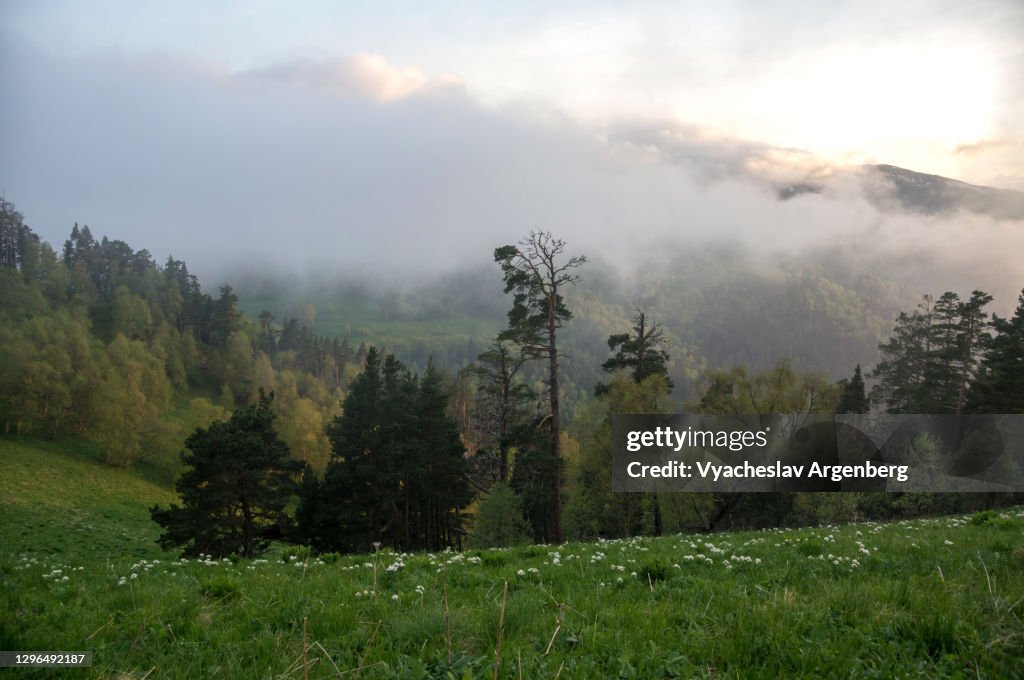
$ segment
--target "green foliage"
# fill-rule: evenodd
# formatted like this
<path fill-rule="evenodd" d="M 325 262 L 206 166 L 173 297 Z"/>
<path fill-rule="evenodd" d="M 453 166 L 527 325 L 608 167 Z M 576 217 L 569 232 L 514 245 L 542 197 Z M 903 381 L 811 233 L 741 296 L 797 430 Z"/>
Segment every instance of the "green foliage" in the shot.
<path fill-rule="evenodd" d="M 317 337 L 290 319 L 281 329 L 265 318 L 260 328 L 241 315 L 234 291 L 226 285 L 215 300 L 205 293 L 183 262 L 169 259 L 164 267 L 157 266 L 146 250 L 135 251 L 122 241 L 94 238 L 88 226 L 73 228 L 60 257 L 26 228 L 11 204 L 2 201 L 0 213 L 0 341 L 0 421 L 5 431 L 54 438 L 85 438 L 100 447 L 107 463 L 121 468 L 141 463 L 170 469 L 187 433 L 213 419 L 188 415 L 196 399 L 219 402 L 227 410 L 256 403 L 260 386 L 278 393 L 282 436 L 300 456 L 322 471 L 330 451 L 323 425 L 337 413 L 343 381 L 350 376 L 354 355 L 344 342 Z"/>
<path fill-rule="evenodd" d="M 972 525 L 979 526 L 989 526 L 1002 529 L 1010 529 L 1019 528 L 1022 523 L 1020 519 L 1009 516 L 1002 512 L 992 509 L 973 514 L 970 520 Z"/>
<path fill-rule="evenodd" d="M 507 483 L 497 482 L 486 497 L 479 502 L 470 538 L 472 546 L 481 548 L 508 547 L 529 542 L 530 528 L 524 519 L 522 499 L 514 493 Z"/>
<path fill-rule="evenodd" d="M 231 554 L 251 557 L 265 551 L 271 538 L 280 538 L 286 533 L 287 517 L 285 511 L 296 490 L 296 477 L 303 465 L 290 456 L 286 445 L 279 441 L 273 427 L 272 396 L 261 392 L 258 404 L 237 411 L 226 421 L 215 422 L 209 428 L 196 430 L 185 442 L 191 454 L 182 454 L 182 460 L 189 468 L 174 485 L 183 503 L 166 509 L 154 505 L 150 511 L 152 518 L 165 529 L 158 542 L 165 549 L 181 547 L 187 556 L 205 554 L 219 557 Z"/>
<path fill-rule="evenodd" d="M 633 321 L 632 334 L 614 334 L 608 337 L 608 347 L 615 354 L 602 364 L 602 369 L 609 373 L 621 370 L 628 370 L 632 375 L 635 382 L 639 383 L 648 377 L 655 375 L 663 376 L 666 386 L 666 393 L 670 393 L 674 386 L 669 374 L 667 363 L 670 357 L 661 347 L 664 342 L 664 330 L 656 323 L 648 323 L 646 316 L 641 310 Z M 607 391 L 608 387 L 600 382 L 595 388 L 595 395 L 600 396 Z"/>
<path fill-rule="evenodd" d="M 511 453 L 522 444 L 520 440 L 534 418 L 533 403 L 536 398 L 535 392 L 523 382 L 519 373 L 526 360 L 522 354 L 514 351 L 510 343 L 496 338 L 488 349 L 477 357 L 477 361 L 464 372 L 475 388 L 472 421 L 465 423 L 462 429 L 474 442 L 476 450 L 472 459 L 472 473 L 479 486 L 489 486 L 496 482 L 507 482 L 510 476 Z"/>
<path fill-rule="evenodd" d="M 612 463 L 610 414 L 615 413 L 650 413 L 665 409 L 658 403 L 669 393 L 665 377 L 657 374 L 649 376 L 638 383 L 626 373 L 620 372 L 613 375 L 599 401 L 583 416 L 577 420 L 576 429 L 581 440 L 581 456 L 574 468 L 565 521 L 568 535 L 573 539 L 616 538 L 656 532 L 655 512 L 661 513 L 661 502 L 656 494 L 613 494 L 611 490 L 611 475 Z"/>
<path fill-rule="evenodd" d="M 203 579 L 201 583 L 201 590 L 203 597 L 218 601 L 218 603 L 231 599 L 236 598 L 240 595 L 239 583 L 234 579 L 230 577 L 221 575 L 216 575 L 209 578 Z"/>
<path fill-rule="evenodd" d="M 560 543 L 563 539 L 561 497 L 562 464 L 561 447 L 562 414 L 560 400 L 558 330 L 573 316 L 564 299 L 565 288 L 577 282 L 580 277 L 573 271 L 587 262 L 585 256 L 574 256 L 563 260 L 565 243 L 548 232 L 534 230 L 519 244 L 499 247 L 494 252 L 494 261 L 500 265 L 505 285 L 504 292 L 513 294 L 513 302 L 508 314 L 508 327 L 498 335 L 498 339 L 512 342 L 523 356 L 546 360 L 545 375 L 549 405 L 545 420 L 550 436 L 549 456 L 534 450 L 536 464 L 529 470 L 522 469 L 526 456 L 521 455 L 516 484 L 521 483 L 525 473 L 531 476 L 530 483 L 535 489 L 547 484 L 548 508 L 544 513 L 538 508 L 527 508 L 536 529 L 542 528 L 542 540 Z"/>
<path fill-rule="evenodd" d="M 879 344 L 881 359 L 871 375 L 878 380 L 872 391 L 872 399 L 877 403 L 886 405 L 888 413 L 962 413 L 968 389 L 977 372 L 980 355 L 988 340 L 985 306 L 992 300 L 992 296 L 976 289 L 966 302 L 953 292 L 946 292 L 936 301 L 926 294 L 914 314 L 900 313 L 891 336 L 887 342 Z"/>
<path fill-rule="evenodd" d="M 968 399 L 968 411 L 975 413 L 995 413 L 1018 414 L 1024 413 L 1024 291 L 1022 291 L 1014 315 L 1006 320 L 994 314 L 991 325 L 996 334 L 986 344 L 977 379 L 972 384 Z"/>
<path fill-rule="evenodd" d="M 839 400 L 835 410 L 836 414 L 867 414 L 870 407 L 870 400 L 866 393 L 860 364 L 857 364 L 852 378 L 840 380 L 838 384 L 840 391 Z"/>
<path fill-rule="evenodd" d="M 377 542 L 400 550 L 435 549 L 455 544 L 461 532 L 461 511 L 472 498 L 465 475 L 464 449 L 456 425 L 447 412 L 449 393 L 442 374 L 430 363 L 421 379 L 414 376 L 391 354 L 382 363 L 375 347 L 367 351 L 364 370 L 353 382 L 340 414 L 328 428 L 333 454 L 317 494 L 314 528 L 304 530 L 316 537 L 318 549 L 348 552 L 363 550 Z M 308 500 L 300 507 L 304 517 L 310 514 Z M 303 493 L 305 498 L 312 496 L 312 490 Z"/>

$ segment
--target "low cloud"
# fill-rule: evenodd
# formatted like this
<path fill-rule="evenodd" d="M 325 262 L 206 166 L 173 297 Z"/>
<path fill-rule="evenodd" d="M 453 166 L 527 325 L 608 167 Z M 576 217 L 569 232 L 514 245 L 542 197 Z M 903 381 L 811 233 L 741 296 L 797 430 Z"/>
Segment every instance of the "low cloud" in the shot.
<path fill-rule="evenodd" d="M 305 84 L 343 94 L 362 96 L 384 103 L 393 102 L 420 93 L 451 89 L 462 90 L 462 81 L 452 73 L 429 77 L 417 66 L 396 66 L 391 64 L 381 55 L 369 53 L 359 53 L 353 56 L 320 61 L 304 60 L 244 71 L 233 76 L 239 81 L 264 81 Z"/>
<path fill-rule="evenodd" d="M 926 217 L 880 209 L 865 197 L 861 180 L 802 151 L 713 136 L 697 126 L 634 119 L 591 130 L 541 105 L 490 107 L 477 103 L 456 78 L 393 65 L 376 55 L 291 63 L 233 74 L 220 74 L 159 59 L 54 59 L 13 41 L 1 41 L 0 57 L 9 107 L 0 134 L 0 184 L 38 232 L 59 247 L 76 221 L 162 258 L 173 253 L 213 283 L 235 268 L 362 274 L 389 280 L 489 263 L 495 246 L 518 240 L 532 228 L 548 229 L 568 241 L 570 250 L 637 269 L 682 248 L 698 258 L 708 240 L 737 242 L 762 259 L 838 247 L 930 291 L 955 285 L 987 287 L 1013 301 L 1024 282 L 1022 223 L 959 213 Z M 780 201 L 780 184 L 811 183 L 816 189 Z"/>

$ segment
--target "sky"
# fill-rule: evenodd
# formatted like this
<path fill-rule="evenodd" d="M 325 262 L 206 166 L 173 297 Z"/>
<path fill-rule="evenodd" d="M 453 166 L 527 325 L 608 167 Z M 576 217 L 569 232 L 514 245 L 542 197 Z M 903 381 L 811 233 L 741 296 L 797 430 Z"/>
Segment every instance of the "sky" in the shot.
<path fill-rule="evenodd" d="M 61 242 L 75 220 L 155 253 L 188 257 L 204 266 L 246 256 L 310 267 L 339 260 L 349 265 L 412 267 L 426 259 L 451 266 L 535 227 L 551 228 L 608 252 L 639 247 L 680 231 L 695 235 L 770 228 L 782 242 L 809 232 L 862 237 L 884 220 L 839 181 L 832 194 L 780 204 L 764 184 L 834 177 L 840 169 L 863 163 L 886 163 L 991 186 L 1024 190 L 1024 5 L 1018 2 L 802 2 L 474 3 L 204 2 L 8 0 L 0 5 L 0 78 L 6 103 L 0 126 L 0 186 L 35 229 L 52 242 Z"/>

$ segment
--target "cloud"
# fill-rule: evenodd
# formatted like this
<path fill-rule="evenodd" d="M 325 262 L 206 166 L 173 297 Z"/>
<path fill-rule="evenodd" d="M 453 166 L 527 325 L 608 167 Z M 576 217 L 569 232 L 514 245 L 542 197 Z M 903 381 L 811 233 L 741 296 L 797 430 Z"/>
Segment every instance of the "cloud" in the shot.
<path fill-rule="evenodd" d="M 571 251 L 636 269 L 683 249 L 697 259 L 709 240 L 740 242 L 767 263 L 779 256 L 839 245 L 885 265 L 887 271 L 933 282 L 932 290 L 957 277 L 1020 290 L 1024 265 L 1012 255 L 1024 248 L 1021 224 L 961 216 L 923 218 L 882 212 L 863 197 L 857 184 L 803 151 L 714 136 L 699 127 L 623 118 L 607 128 L 591 129 L 542 106 L 483 106 L 453 80 L 363 54 L 319 62 L 293 62 L 233 75 L 157 60 L 110 56 L 75 60 L 46 57 L 26 46 L 3 41 L 0 54 L 9 106 L 0 130 L 0 184 L 40 235 L 58 246 L 76 221 L 162 258 L 182 257 L 211 284 L 236 265 L 291 271 L 365 273 L 383 281 L 489 263 L 495 246 L 516 241 L 533 228 L 548 229 L 567 241 Z M 775 185 L 800 178 L 829 179 L 826 190 L 779 201 Z"/>
<path fill-rule="evenodd" d="M 608 126 L 606 136 L 609 143 L 630 148 L 647 154 L 649 158 L 658 162 L 684 166 L 702 180 L 711 181 L 740 177 L 779 184 L 824 181 L 835 173 L 836 165 L 801 149 L 779 147 L 764 143 L 721 136 L 699 126 L 664 120 L 663 121 L 634 120 L 620 120 Z"/>
<path fill-rule="evenodd" d="M 270 81 L 305 84 L 344 94 L 363 96 L 384 103 L 393 102 L 418 93 L 450 89 L 462 90 L 463 82 L 453 74 L 443 74 L 429 78 L 418 66 L 399 67 L 391 64 L 381 55 L 369 53 L 359 53 L 354 55 L 319 61 L 305 60 L 278 64 L 264 68 L 244 70 L 233 77 L 241 81 Z"/>

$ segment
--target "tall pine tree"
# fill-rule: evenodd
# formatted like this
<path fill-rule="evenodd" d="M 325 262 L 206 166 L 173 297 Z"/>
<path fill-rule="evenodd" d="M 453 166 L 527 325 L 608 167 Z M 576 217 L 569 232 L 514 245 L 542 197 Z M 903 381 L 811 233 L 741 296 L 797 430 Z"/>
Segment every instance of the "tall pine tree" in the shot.
<path fill-rule="evenodd" d="M 563 289 L 580 279 L 573 271 L 587 262 L 585 256 L 575 256 L 563 259 L 565 243 L 548 232 L 534 230 L 517 245 L 506 245 L 495 250 L 494 259 L 501 267 L 505 283 L 505 294 L 514 293 L 513 305 L 508 314 L 509 327 L 498 338 L 515 342 L 526 356 L 547 360 L 547 379 L 549 406 L 550 455 L 555 474 L 550 494 L 551 503 L 549 540 L 560 544 L 563 538 L 561 522 L 561 411 L 560 405 L 558 331 L 573 315 L 564 302 Z"/>

